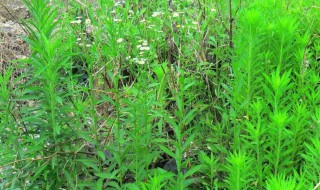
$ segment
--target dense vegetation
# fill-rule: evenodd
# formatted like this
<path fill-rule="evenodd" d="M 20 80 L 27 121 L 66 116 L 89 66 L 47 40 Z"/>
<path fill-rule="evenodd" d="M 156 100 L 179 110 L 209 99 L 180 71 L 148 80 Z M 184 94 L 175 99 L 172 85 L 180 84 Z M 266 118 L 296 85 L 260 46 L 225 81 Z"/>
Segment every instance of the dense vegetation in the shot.
<path fill-rule="evenodd" d="M 29 33 L 24 39 L 30 45 L 31 55 L 26 59 L 14 61 L 0 76 L 0 189 L 150 189 L 154 190 L 169 189 L 229 189 L 233 190 L 254 189 L 283 190 L 315 189 L 320 180 L 320 74 L 320 4 L 310 0 L 245 0 L 223 1 L 189 0 L 127 1 L 99 0 L 94 2 L 75 0 L 66 1 L 56 0 L 24 0 L 32 18 L 23 22 Z M 25 71 L 19 76 L 13 75 L 15 70 Z"/>

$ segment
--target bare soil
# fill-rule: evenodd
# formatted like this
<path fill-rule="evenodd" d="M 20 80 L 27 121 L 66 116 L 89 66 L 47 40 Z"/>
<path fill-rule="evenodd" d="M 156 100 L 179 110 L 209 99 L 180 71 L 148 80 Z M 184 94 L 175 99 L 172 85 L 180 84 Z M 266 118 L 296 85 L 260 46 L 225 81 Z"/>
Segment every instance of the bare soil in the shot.
<path fill-rule="evenodd" d="M 20 21 L 28 17 L 28 12 L 24 6 L 21 0 L 0 0 L 0 73 L 6 70 L 9 64 L 13 64 L 10 61 L 26 57 L 29 53 L 28 46 L 21 38 L 21 36 L 26 35 L 23 29 Z"/>

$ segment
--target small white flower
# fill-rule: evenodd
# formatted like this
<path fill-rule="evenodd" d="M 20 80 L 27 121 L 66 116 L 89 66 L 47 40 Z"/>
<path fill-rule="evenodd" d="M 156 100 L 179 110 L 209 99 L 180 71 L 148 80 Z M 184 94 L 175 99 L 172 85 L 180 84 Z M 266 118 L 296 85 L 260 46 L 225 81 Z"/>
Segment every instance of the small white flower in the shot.
<path fill-rule="evenodd" d="M 142 46 L 140 45 L 135 46 L 140 49 Z"/>
<path fill-rule="evenodd" d="M 91 24 L 91 20 L 90 19 L 86 19 L 85 22 L 86 25 L 90 25 Z"/>
<path fill-rule="evenodd" d="M 123 38 L 118 38 L 117 41 L 117 43 L 122 43 L 123 42 Z"/>
<path fill-rule="evenodd" d="M 146 27 L 149 29 L 150 29 L 156 26 L 154 25 L 150 25 Z"/>
<path fill-rule="evenodd" d="M 141 65 L 145 64 L 145 61 L 143 60 L 139 60 L 137 63 Z"/>
<path fill-rule="evenodd" d="M 149 51 L 150 49 L 150 47 L 141 47 L 140 50 L 143 51 Z"/>
<path fill-rule="evenodd" d="M 139 23 L 142 23 L 147 22 L 145 21 L 147 20 L 143 19 L 139 21 L 141 22 Z"/>
<path fill-rule="evenodd" d="M 178 17 L 179 15 L 179 13 L 177 12 L 173 12 L 173 17 Z"/>
<path fill-rule="evenodd" d="M 69 22 L 72 24 L 80 24 L 81 22 L 81 20 L 75 20 L 73 21 Z"/>
<path fill-rule="evenodd" d="M 86 47 L 92 47 L 92 45 L 90 44 L 86 44 Z"/>
<path fill-rule="evenodd" d="M 122 22 L 122 19 L 115 19 L 112 21 L 117 22 Z"/>
<path fill-rule="evenodd" d="M 143 46 L 147 46 L 148 44 L 147 40 L 146 42 L 145 40 L 142 44 Z"/>
<path fill-rule="evenodd" d="M 192 24 L 197 25 L 199 23 L 197 21 L 193 21 Z"/>
<path fill-rule="evenodd" d="M 162 15 L 164 13 L 160 12 L 153 12 L 152 17 L 156 17 Z"/>
<path fill-rule="evenodd" d="M 211 10 L 211 12 L 216 12 L 216 9 L 213 7 Z"/>

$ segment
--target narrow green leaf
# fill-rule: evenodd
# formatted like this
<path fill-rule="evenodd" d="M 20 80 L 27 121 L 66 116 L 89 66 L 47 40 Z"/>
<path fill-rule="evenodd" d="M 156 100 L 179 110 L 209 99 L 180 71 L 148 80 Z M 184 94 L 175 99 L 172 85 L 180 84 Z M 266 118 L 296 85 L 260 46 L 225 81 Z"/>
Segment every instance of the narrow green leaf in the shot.
<path fill-rule="evenodd" d="M 175 158 L 175 153 L 170 150 L 166 147 L 162 145 L 159 145 L 161 150 L 162 150 L 167 154 L 173 158 Z"/>
<path fill-rule="evenodd" d="M 195 166 L 191 168 L 184 174 L 184 178 L 186 178 L 190 176 L 199 171 L 202 167 L 202 165 L 199 165 Z"/>

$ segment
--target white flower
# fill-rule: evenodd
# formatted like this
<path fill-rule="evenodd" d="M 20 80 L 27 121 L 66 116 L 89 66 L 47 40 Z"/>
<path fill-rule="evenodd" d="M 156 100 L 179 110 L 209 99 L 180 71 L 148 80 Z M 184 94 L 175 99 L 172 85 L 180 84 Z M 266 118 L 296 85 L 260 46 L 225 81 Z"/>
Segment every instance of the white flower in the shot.
<path fill-rule="evenodd" d="M 143 60 L 139 60 L 137 63 L 141 65 L 145 64 L 145 61 Z"/>
<path fill-rule="evenodd" d="M 179 15 L 179 13 L 177 12 L 173 12 L 173 17 L 178 17 Z"/>
<path fill-rule="evenodd" d="M 150 47 L 146 46 L 148 47 L 141 47 L 140 50 L 143 51 L 149 51 L 150 49 Z"/>
<path fill-rule="evenodd" d="M 197 25 L 199 23 L 197 21 L 193 21 L 192 24 Z"/>
<path fill-rule="evenodd" d="M 162 15 L 164 13 L 160 12 L 153 12 L 152 17 L 156 17 Z"/>
<path fill-rule="evenodd" d="M 72 24 L 80 24 L 81 22 L 81 20 L 75 20 L 73 21 L 69 22 Z"/>
<path fill-rule="evenodd" d="M 115 19 L 112 21 L 117 22 L 121 22 L 123 20 L 121 19 Z"/>
<path fill-rule="evenodd" d="M 145 40 L 142 44 L 143 46 L 147 46 L 148 44 L 147 40 L 146 42 Z"/>
<path fill-rule="evenodd" d="M 118 38 L 117 41 L 117 43 L 122 43 L 123 42 L 123 38 Z"/>
<path fill-rule="evenodd" d="M 90 25 L 91 24 L 91 20 L 90 19 L 86 19 L 85 22 L 86 25 Z"/>

